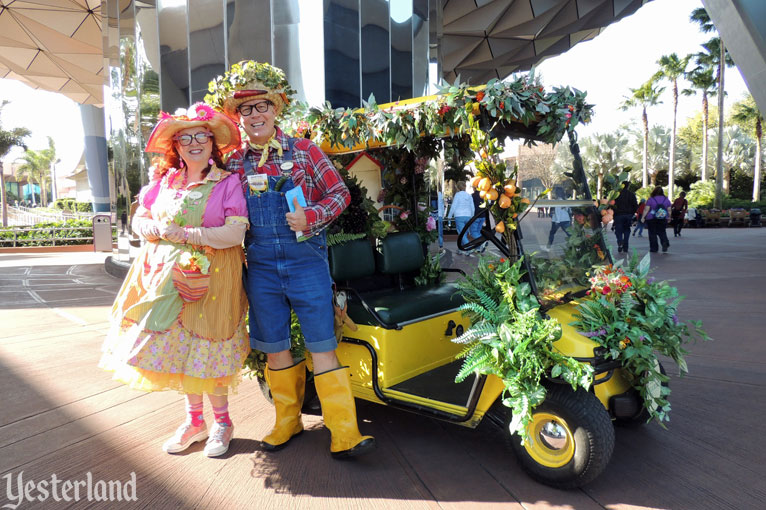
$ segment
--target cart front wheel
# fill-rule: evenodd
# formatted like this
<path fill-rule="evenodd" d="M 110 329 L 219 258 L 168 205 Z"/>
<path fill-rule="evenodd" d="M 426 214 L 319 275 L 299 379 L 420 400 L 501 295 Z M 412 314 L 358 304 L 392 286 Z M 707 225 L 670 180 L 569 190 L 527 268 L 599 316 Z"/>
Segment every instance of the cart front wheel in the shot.
<path fill-rule="evenodd" d="M 525 445 L 520 445 L 520 438 L 516 435 L 506 434 L 524 470 L 537 481 L 557 488 L 568 489 L 583 486 L 598 477 L 610 460 L 614 445 L 614 430 L 609 414 L 594 395 L 584 390 L 572 391 L 570 386 L 552 385 L 548 390 L 546 400 L 535 409 L 527 429 L 529 438 Z M 513 416 L 508 411 L 506 422 L 506 431 Z"/>

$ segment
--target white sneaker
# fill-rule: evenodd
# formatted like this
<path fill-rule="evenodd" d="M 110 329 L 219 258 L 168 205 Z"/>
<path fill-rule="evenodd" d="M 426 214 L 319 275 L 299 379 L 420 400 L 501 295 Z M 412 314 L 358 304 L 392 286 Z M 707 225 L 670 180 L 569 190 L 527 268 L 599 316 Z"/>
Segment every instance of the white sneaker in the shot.
<path fill-rule="evenodd" d="M 205 440 L 208 436 L 206 425 L 204 420 L 200 426 L 196 427 L 192 425 L 191 421 L 186 421 L 177 429 L 174 435 L 163 444 L 162 448 L 165 452 L 170 454 L 182 452 L 196 442 Z"/>
<path fill-rule="evenodd" d="M 229 446 L 233 433 L 233 425 L 228 425 L 216 422 L 211 429 L 210 436 L 204 448 L 204 455 L 208 457 L 214 457 L 222 455 L 228 451 Z"/>

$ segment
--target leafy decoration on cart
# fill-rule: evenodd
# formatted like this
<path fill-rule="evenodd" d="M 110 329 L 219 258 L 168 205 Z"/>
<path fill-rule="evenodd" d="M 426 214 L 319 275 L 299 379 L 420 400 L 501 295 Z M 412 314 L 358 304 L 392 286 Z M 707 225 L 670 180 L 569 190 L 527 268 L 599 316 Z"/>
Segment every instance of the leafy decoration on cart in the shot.
<path fill-rule="evenodd" d="M 670 357 L 678 366 L 681 376 L 688 372 L 684 357 L 687 353 L 684 347 L 695 335 L 705 340 L 710 340 L 699 321 L 682 322 L 676 314 L 681 298 L 676 288 L 663 281 L 656 281 L 649 275 L 650 258 L 649 253 L 639 262 L 635 253 L 626 268 L 617 264 L 598 267 L 590 278 L 590 289 L 586 298 L 577 304 L 576 321 L 572 323 L 580 332 L 606 348 L 606 357 L 618 360 L 632 377 L 632 384 L 640 393 L 650 417 L 661 423 L 669 420 L 670 405 L 668 401 L 670 390 L 665 384 L 669 378 L 661 372 L 657 354 Z"/>
<path fill-rule="evenodd" d="M 579 387 L 588 388 L 592 380 L 592 368 L 558 352 L 552 344 L 561 337 L 561 327 L 555 320 L 543 318 L 539 311 L 540 306 L 528 283 L 523 281 L 522 258 L 513 263 L 504 258 L 490 260 L 482 258 L 476 271 L 458 284 L 466 302 L 461 308 L 471 320 L 472 325 L 464 334 L 452 341 L 467 345 L 461 354 L 465 361 L 456 378 L 459 383 L 475 372 L 495 375 L 501 379 L 505 386 L 501 402 L 514 413 L 509 432 L 519 434 L 523 441 L 527 440 L 527 426 L 532 418 L 532 411 L 546 398 L 546 389 L 542 383 L 546 377 L 561 378 L 575 389 Z"/>

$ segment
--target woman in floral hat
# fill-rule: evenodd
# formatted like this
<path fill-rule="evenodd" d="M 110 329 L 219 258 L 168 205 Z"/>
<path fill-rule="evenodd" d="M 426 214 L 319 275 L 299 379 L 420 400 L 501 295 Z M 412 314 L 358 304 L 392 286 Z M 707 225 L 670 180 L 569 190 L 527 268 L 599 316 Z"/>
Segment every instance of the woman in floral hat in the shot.
<path fill-rule="evenodd" d="M 236 387 L 249 346 L 245 323 L 247 301 L 241 279 L 244 256 L 241 246 L 248 223 L 247 210 L 238 175 L 225 171 L 221 157 L 241 144 L 238 126 L 227 117 L 202 104 L 196 104 L 183 114 L 171 115 L 163 113 L 147 144 L 146 151 L 160 153 L 151 182 L 140 191 L 138 208 L 133 219 L 133 229 L 147 241 L 133 263 L 112 308 L 111 327 L 104 345 L 100 367 L 114 372 L 114 377 L 136 389 L 151 391 L 171 389 L 185 393 L 187 418 L 172 437 L 164 443 L 163 450 L 169 453 L 179 453 L 195 442 L 207 439 L 203 454 L 211 458 L 227 452 L 234 428 L 228 414 L 228 391 Z M 203 393 L 208 395 L 216 418 L 209 435 L 203 416 Z"/>
<path fill-rule="evenodd" d="M 212 96 L 205 97 L 239 123 L 250 139 L 227 160 L 227 168 L 241 175 L 247 200 L 250 226 L 245 243 L 247 260 L 247 290 L 251 305 L 249 322 L 251 346 L 267 354 L 267 375 L 276 411 L 276 423 L 271 432 L 261 442 L 266 451 L 277 451 L 303 431 L 301 416 L 306 374 L 305 361 L 295 362 L 291 354 L 290 317 L 292 307 L 298 318 L 307 348 L 312 354 L 315 387 L 320 400 L 325 424 L 331 433 L 330 451 L 334 458 L 357 456 L 375 448 L 375 439 L 359 433 L 348 367 L 341 367 L 335 352 L 337 345 L 334 329 L 334 313 L 332 305 L 332 286 L 327 259 L 325 228 L 349 205 L 350 195 L 340 175 L 324 153 L 308 139 L 289 138 L 275 123 L 282 112 L 292 91 L 282 71 L 268 64 L 249 61 L 234 65 L 231 70 L 211 84 Z M 289 202 L 285 195 L 299 189 L 305 200 L 303 208 L 297 198 Z"/>

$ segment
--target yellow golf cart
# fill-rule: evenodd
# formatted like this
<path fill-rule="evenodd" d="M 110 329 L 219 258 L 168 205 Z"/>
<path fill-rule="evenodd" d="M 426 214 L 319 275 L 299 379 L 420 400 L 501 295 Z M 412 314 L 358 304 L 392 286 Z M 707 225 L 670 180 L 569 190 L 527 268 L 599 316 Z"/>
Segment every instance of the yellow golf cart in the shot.
<path fill-rule="evenodd" d="M 541 311 L 560 323 L 562 334 L 554 345 L 559 352 L 593 368 L 593 382 L 590 390 L 576 389 L 551 374 L 544 383 L 547 395 L 543 403 L 535 408 L 527 430 L 528 440 L 523 445 L 518 436 L 507 434 L 509 443 L 526 471 L 538 481 L 560 488 L 574 488 L 588 483 L 598 476 L 610 460 L 614 443 L 613 421 L 635 422 L 646 419 L 641 396 L 631 387 L 618 362 L 606 359 L 603 347 L 572 328 L 574 304 L 588 290 L 587 273 L 593 263 L 609 263 L 609 254 L 602 236 L 589 237 L 588 233 L 601 232 L 600 217 L 593 206 L 575 137 L 569 135 L 574 164 L 555 181 L 553 197 L 536 202 L 511 236 L 499 236 L 487 208 L 481 208 L 459 234 L 458 247 L 469 251 L 489 242 L 488 254 L 523 263 L 526 281 L 542 305 Z M 342 364 L 350 366 L 355 397 L 475 429 L 485 418 L 507 430 L 514 416 L 499 401 L 504 389 L 503 380 L 493 375 L 476 374 L 460 383 L 454 382 L 463 362 L 457 358 L 464 346 L 452 342 L 472 326 L 460 308 L 465 303 L 456 284 L 459 273 L 438 284 L 416 285 L 412 282 L 429 256 L 416 232 L 395 232 L 379 240 L 357 239 L 329 247 L 329 260 L 332 277 L 345 296 L 348 314 L 357 328 L 345 327 L 337 354 Z M 534 116 L 524 122 L 503 122 L 492 125 L 492 136 L 501 141 L 508 137 L 551 142 L 540 135 Z M 367 149 L 372 155 L 383 143 L 345 147 L 327 144 L 322 148 L 331 155 Z M 552 215 L 569 218 L 573 228 L 552 231 Z M 480 238 L 469 240 L 467 234 L 471 224 L 483 220 Z M 318 407 L 311 387 L 307 388 L 304 410 Z M 268 396 L 268 387 L 262 381 L 264 393 Z"/>

